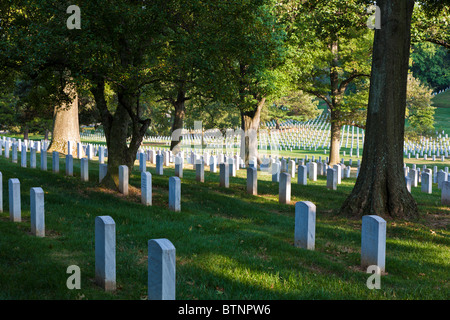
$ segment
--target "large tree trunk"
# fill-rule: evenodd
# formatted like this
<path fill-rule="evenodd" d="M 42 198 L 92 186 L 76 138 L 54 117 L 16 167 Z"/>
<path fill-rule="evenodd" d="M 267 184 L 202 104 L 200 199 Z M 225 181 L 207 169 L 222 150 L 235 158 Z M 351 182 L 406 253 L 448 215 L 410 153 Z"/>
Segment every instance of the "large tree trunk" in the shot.
<path fill-rule="evenodd" d="M 175 111 L 171 134 L 172 132 L 172 138 L 171 143 L 170 150 L 172 150 L 175 155 L 180 151 L 180 143 L 181 131 L 183 128 L 183 124 L 185 116 L 185 103 L 186 99 L 185 92 L 179 89 L 177 99 L 173 104 Z"/>
<path fill-rule="evenodd" d="M 328 163 L 331 167 L 335 164 L 339 163 L 340 143 L 340 132 L 342 127 L 341 122 L 339 109 L 342 97 L 342 94 L 339 88 L 339 74 L 338 70 L 339 66 L 339 55 L 338 57 L 339 48 L 338 41 L 336 40 L 330 44 L 330 49 L 333 55 L 333 58 L 330 65 L 330 78 L 331 94 L 330 117 L 331 128 L 330 147 L 329 161 Z"/>
<path fill-rule="evenodd" d="M 260 117 L 262 108 L 265 102 L 265 98 L 263 98 L 253 110 L 245 111 L 241 111 L 241 128 L 243 132 L 241 136 L 241 146 L 240 153 L 247 166 L 251 157 L 256 157 L 259 164 L 260 160 L 258 154 L 258 141 L 257 136 L 260 123 Z"/>
<path fill-rule="evenodd" d="M 59 153 L 68 154 L 68 141 L 72 141 L 74 146 L 81 141 L 80 137 L 79 128 L 78 101 L 78 96 L 76 90 L 72 84 L 68 83 L 64 89 L 64 92 L 73 99 L 70 105 L 63 104 L 54 108 L 53 126 L 51 143 L 48 149 L 48 152 L 58 151 Z M 75 146 L 72 150 L 72 154 L 76 155 L 76 149 Z"/>
<path fill-rule="evenodd" d="M 381 10 L 381 28 L 375 31 L 371 79 L 365 138 L 361 168 L 354 189 L 341 208 L 341 213 L 357 216 L 373 214 L 385 217 L 413 217 L 418 215 L 418 210 L 416 202 L 406 188 L 403 166 L 403 149 L 406 100 L 407 77 L 410 48 L 410 36 L 411 20 L 414 4 L 414 0 L 378 0 L 377 4 Z"/>
<path fill-rule="evenodd" d="M 131 112 L 134 105 L 138 103 L 137 98 L 130 94 L 119 92 L 118 97 L 119 102 L 115 113 L 111 114 L 108 110 L 104 94 L 104 81 L 101 79 L 95 79 L 95 84 L 91 89 L 95 99 L 96 105 L 100 112 L 104 128 L 108 151 L 108 171 L 101 184 L 110 189 L 118 189 L 119 178 L 118 174 L 120 165 L 127 165 L 129 169 L 129 174 L 131 174 L 136 159 L 136 155 L 150 122 L 149 120 L 141 121 L 136 113 Z M 131 142 L 127 143 L 129 135 L 131 129 Z"/>
<path fill-rule="evenodd" d="M 29 138 L 29 128 L 27 124 L 24 129 L 24 140 L 28 140 Z"/>
<path fill-rule="evenodd" d="M 339 118 L 338 111 L 332 110 L 331 109 L 330 116 L 331 130 L 329 159 L 328 163 L 331 167 L 332 166 L 340 162 L 339 158 L 340 154 L 341 130 L 342 126 Z"/>
<path fill-rule="evenodd" d="M 128 133 L 128 129 L 130 122 L 130 118 L 126 110 L 119 104 L 113 117 L 112 120 L 107 140 L 108 156 L 108 172 L 101 184 L 111 188 L 118 187 L 119 181 L 119 166 L 126 164 L 129 168 L 130 175 L 136 159 L 136 153 L 130 156 L 127 143 Z"/>

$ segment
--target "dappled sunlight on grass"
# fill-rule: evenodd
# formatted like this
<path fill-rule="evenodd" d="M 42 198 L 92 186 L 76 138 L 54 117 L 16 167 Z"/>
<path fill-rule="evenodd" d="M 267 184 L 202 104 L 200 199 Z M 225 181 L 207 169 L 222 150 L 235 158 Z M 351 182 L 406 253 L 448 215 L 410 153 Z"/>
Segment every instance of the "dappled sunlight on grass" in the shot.
<path fill-rule="evenodd" d="M 219 188 L 219 173 L 205 172 L 205 183 L 195 181 L 195 171 L 186 167 L 182 181 L 181 212 L 168 211 L 168 178 L 174 174 L 173 168 L 165 168 L 163 176 L 155 175 L 154 166 L 148 164 L 147 168 L 152 173 L 153 205 L 148 207 L 140 204 L 140 174 L 136 167 L 131 173 L 129 197 L 98 186 L 98 167 L 95 161 L 90 162 L 90 182 L 80 182 L 78 162 L 74 161 L 74 177 L 66 177 L 62 165 L 59 174 L 33 169 L 19 169 L 17 165 L 0 158 L 4 182 L 14 176 L 21 181 L 23 223 L 15 224 L 9 221 L 7 191 L 4 187 L 4 211 L 0 216 L 0 229 L 4 236 L 0 247 L 4 265 L 13 269 L 2 277 L 8 283 L 12 283 L 14 273 L 35 274 L 32 270 L 36 264 L 53 291 L 48 293 L 41 280 L 31 278 L 19 286 L 8 285 L 4 296 L 19 297 L 35 297 L 40 295 L 54 299 L 77 298 L 65 288 L 66 269 L 69 264 L 78 264 L 84 274 L 82 295 L 86 299 L 139 299 L 146 294 L 147 243 L 148 239 L 167 238 L 177 247 L 177 298 L 188 299 L 417 299 L 425 297 L 443 298 L 445 292 L 436 288 L 448 289 L 448 284 L 443 280 L 448 272 L 450 237 L 448 229 L 448 208 L 434 205 L 440 200 L 437 190 L 431 195 L 420 194 L 420 190 L 412 190 L 423 214 L 418 221 L 387 221 L 387 273 L 382 290 L 369 290 L 365 285 L 368 275 L 360 266 L 361 219 L 338 216 L 339 206 L 352 189 L 355 179 L 343 179 L 337 191 L 327 189 L 325 177 L 320 176 L 316 182 L 308 181 L 308 186 L 299 186 L 295 177 L 291 182 L 291 204 L 281 205 L 278 200 L 278 183 L 272 182 L 269 175 L 258 175 L 258 196 L 246 194 L 246 170 L 237 170 L 237 177 L 230 177 L 230 188 Z M 109 215 L 116 221 L 118 291 L 110 294 L 101 291 L 92 281 L 94 274 L 94 218 L 101 215 Z M 294 248 L 295 201 L 312 201 L 317 207 L 315 251 Z M 44 188 L 47 237 L 37 240 L 29 233 L 29 189 L 38 186 Z M 27 294 L 27 288 L 37 284 L 38 290 Z"/>

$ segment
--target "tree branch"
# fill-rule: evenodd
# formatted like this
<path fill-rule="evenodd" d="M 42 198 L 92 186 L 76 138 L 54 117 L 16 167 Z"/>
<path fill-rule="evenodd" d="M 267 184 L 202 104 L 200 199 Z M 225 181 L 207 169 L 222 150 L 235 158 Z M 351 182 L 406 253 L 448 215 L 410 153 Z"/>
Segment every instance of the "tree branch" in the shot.
<path fill-rule="evenodd" d="M 427 38 L 429 39 L 425 39 L 425 41 L 442 46 L 445 48 L 450 49 L 450 43 L 447 42 L 447 41 L 431 38 Z"/>
<path fill-rule="evenodd" d="M 345 89 L 350 82 L 359 77 L 370 77 L 370 74 L 356 73 L 354 73 L 351 75 L 346 79 L 341 82 L 339 86 L 339 91 L 342 91 L 342 89 L 346 90 Z"/>

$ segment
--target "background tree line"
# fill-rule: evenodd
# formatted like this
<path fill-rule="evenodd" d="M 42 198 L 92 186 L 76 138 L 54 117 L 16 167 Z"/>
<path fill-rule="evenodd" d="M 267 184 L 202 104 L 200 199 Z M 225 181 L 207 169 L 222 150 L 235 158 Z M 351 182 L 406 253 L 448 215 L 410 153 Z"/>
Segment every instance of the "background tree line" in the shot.
<path fill-rule="evenodd" d="M 164 134 L 189 126 L 200 117 L 206 127 L 240 127 L 244 133 L 242 155 L 247 163 L 250 156 L 258 156 L 255 136 L 247 133 L 259 130 L 262 121 L 273 119 L 306 119 L 317 114 L 319 104 L 330 113 L 331 133 L 330 165 L 339 162 L 340 129 L 347 123 L 365 128 L 374 72 L 374 56 L 377 35 L 384 31 L 368 29 L 366 8 L 374 1 L 361 0 L 341 1 L 260 0 L 228 1 L 174 0 L 93 0 L 80 0 L 78 5 L 81 9 L 81 29 L 69 30 L 66 25 L 68 1 L 22 0 L 0 3 L 0 89 L 1 128 L 26 132 L 51 130 L 66 133 L 71 122 L 100 123 L 104 131 L 109 152 L 108 173 L 103 183 L 114 188 L 118 183 L 118 165 L 132 165 L 144 135 L 149 133 Z M 404 34 L 408 36 L 407 46 L 413 53 L 404 56 L 411 74 L 404 78 L 409 91 L 399 106 L 408 110 L 396 124 L 403 127 L 406 119 L 421 134 L 429 132 L 433 124 L 431 92 L 445 86 L 448 76 L 449 9 L 447 1 L 407 1 L 407 8 L 400 5 L 398 0 L 376 2 L 387 17 L 387 5 L 398 6 L 397 17 L 406 13 L 408 28 Z M 53 134 L 52 148 L 63 151 L 67 136 L 59 139 Z M 173 140 L 170 148 L 176 150 L 178 142 Z M 65 130 L 57 130 L 57 123 L 61 123 Z"/>

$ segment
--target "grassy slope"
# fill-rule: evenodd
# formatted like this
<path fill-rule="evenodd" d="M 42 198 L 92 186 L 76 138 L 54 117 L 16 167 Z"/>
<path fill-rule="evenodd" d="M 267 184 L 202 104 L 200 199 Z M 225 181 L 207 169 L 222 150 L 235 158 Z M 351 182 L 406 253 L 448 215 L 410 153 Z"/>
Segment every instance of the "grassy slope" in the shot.
<path fill-rule="evenodd" d="M 177 248 L 177 299 L 447 299 L 449 295 L 450 232 L 448 228 L 450 209 L 440 206 L 440 192 L 435 189 L 432 195 L 422 195 L 419 188 L 413 188 L 413 194 L 421 207 L 422 217 L 417 221 L 387 221 L 387 275 L 382 278 L 381 290 L 370 290 L 365 286 L 369 274 L 360 269 L 360 219 L 350 219 L 338 216 L 337 211 L 345 196 L 350 193 L 355 179 L 344 180 L 336 192 L 325 188 L 326 180 L 322 177 L 306 186 L 300 186 L 292 179 L 292 205 L 278 205 L 278 185 L 258 172 L 258 197 L 245 194 L 245 170 L 239 170 L 237 178 L 231 178 L 230 189 L 219 188 L 219 175 L 205 172 L 205 184 L 195 182 L 195 172 L 186 169 L 182 183 L 182 212 L 175 213 L 168 211 L 168 177 L 174 174 L 173 168 L 165 169 L 164 176 L 156 176 L 152 165 L 148 169 L 153 175 L 153 207 L 145 207 L 139 203 L 140 174 L 135 170 L 131 176 L 132 194 L 125 197 L 97 188 L 98 164 L 90 162 L 90 182 L 82 183 L 79 176 L 79 160 L 74 160 L 75 177 L 64 177 L 64 162 L 61 158 L 59 174 L 20 167 L 20 154 L 18 164 L 13 164 L 0 156 L 0 169 L 3 175 L 4 212 L 0 214 L 0 299 L 145 299 L 147 287 L 147 240 L 155 238 L 168 238 Z M 111 215 L 116 222 L 118 291 L 106 294 L 94 284 L 94 219 L 101 215 Z M 316 251 L 306 251 L 293 246 L 294 222 L 294 202 L 310 200 L 317 205 Z M 30 233 L 29 189 L 40 185 L 45 190 L 46 230 L 46 238 L 35 238 Z M 9 222 L 7 184 L 8 178 L 20 178 L 21 186 L 23 223 Z M 74 263 L 81 268 L 81 290 L 68 290 L 66 268 Z"/>
<path fill-rule="evenodd" d="M 450 90 L 449 90 L 441 94 L 436 95 L 433 99 L 433 106 L 438 107 L 435 111 L 435 127 L 438 132 L 445 130 L 446 133 L 450 134 Z"/>

